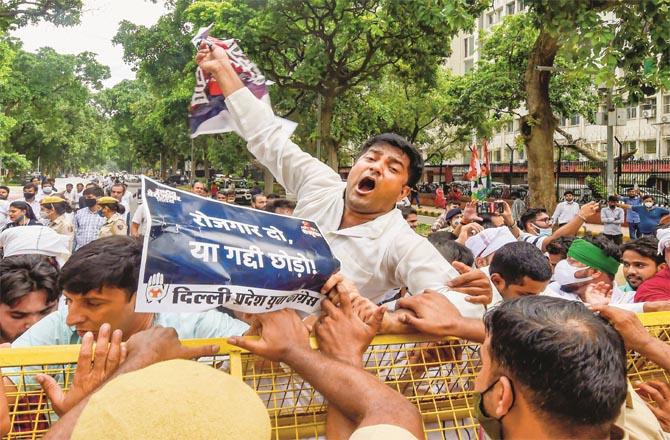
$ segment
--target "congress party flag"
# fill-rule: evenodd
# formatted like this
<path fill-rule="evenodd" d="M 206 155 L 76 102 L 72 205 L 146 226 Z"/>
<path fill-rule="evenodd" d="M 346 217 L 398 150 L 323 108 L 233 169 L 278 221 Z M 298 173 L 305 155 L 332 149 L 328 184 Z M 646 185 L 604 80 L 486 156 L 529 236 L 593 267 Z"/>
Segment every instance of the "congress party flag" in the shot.
<path fill-rule="evenodd" d="M 214 134 L 234 131 L 239 134 L 240 132 L 234 119 L 226 107 L 225 99 L 215 78 L 203 72 L 201 68 L 197 66 L 196 73 L 196 84 L 190 106 L 189 124 L 192 138 L 205 134 Z M 224 49 L 231 61 L 233 67 L 244 84 L 257 98 L 267 104 L 271 105 L 267 87 L 273 83 L 265 78 L 258 68 L 246 55 L 241 49 L 237 41 L 233 39 L 221 40 L 208 35 L 211 26 L 200 29 L 192 40 L 197 49 L 203 41 L 210 45 L 215 45 Z M 281 117 L 282 129 L 289 137 L 293 132 L 297 124 Z"/>
<path fill-rule="evenodd" d="M 320 289 L 328 278 L 339 269 L 339 261 L 335 259 L 327 242 L 314 222 L 220 202 L 166 186 L 143 176 L 142 185 L 143 205 L 147 210 L 151 223 L 150 233 L 145 236 L 136 305 L 137 312 L 199 312 L 222 306 L 229 309 L 250 313 L 259 313 L 288 308 L 310 313 L 318 311 L 324 295 L 320 295 Z"/>

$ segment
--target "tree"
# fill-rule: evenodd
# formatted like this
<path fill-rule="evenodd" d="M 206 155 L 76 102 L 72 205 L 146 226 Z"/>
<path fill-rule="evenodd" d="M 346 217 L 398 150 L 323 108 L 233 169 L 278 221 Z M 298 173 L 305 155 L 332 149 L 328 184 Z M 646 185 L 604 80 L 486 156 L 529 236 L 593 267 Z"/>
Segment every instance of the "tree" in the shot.
<path fill-rule="evenodd" d="M 337 169 L 337 143 L 333 130 L 338 101 L 349 91 L 380 79 L 387 68 L 394 68 L 408 73 L 408 78 L 420 78 L 428 82 L 432 81 L 442 59 L 449 55 L 449 41 L 459 30 L 471 28 L 477 14 L 483 10 L 486 2 L 477 0 L 440 0 L 429 2 L 409 2 L 386 0 L 316 0 L 312 1 L 290 0 L 279 2 L 249 1 L 243 2 L 224 1 L 220 2 L 197 1 L 188 9 L 191 20 L 198 25 L 214 24 L 212 35 L 237 38 L 245 50 L 269 79 L 277 83 L 279 89 L 288 89 L 297 103 L 291 107 L 315 107 L 317 96 L 321 96 L 319 126 L 317 130 L 330 165 Z"/>
<path fill-rule="evenodd" d="M 9 29 L 23 26 L 43 20 L 62 26 L 74 25 L 79 23 L 83 0 L 3 0 L 0 4 L 0 31 L 4 32 Z"/>
<path fill-rule="evenodd" d="M 483 36 L 482 59 L 475 70 L 467 75 L 464 83 L 468 84 L 473 99 L 462 102 L 463 126 L 476 129 L 483 135 L 487 134 L 486 121 L 506 113 L 515 115 L 520 107 L 521 134 L 528 154 L 528 180 L 531 191 L 531 205 L 552 208 L 556 203 L 554 191 L 554 133 L 560 130 L 557 116 L 581 114 L 592 120 L 599 101 L 598 88 L 612 88 L 620 101 L 639 102 L 645 95 L 654 93 L 657 87 L 670 88 L 670 43 L 667 38 L 670 31 L 670 6 L 665 2 L 654 0 L 627 2 L 615 0 L 595 0 L 588 2 L 575 2 L 571 0 L 526 0 L 527 12 L 506 18 L 490 35 Z"/>
<path fill-rule="evenodd" d="M 138 157 L 150 158 L 161 156 L 161 176 L 165 176 L 168 161 L 176 162 L 190 153 L 191 142 L 189 138 L 188 113 L 194 82 L 195 65 L 194 61 L 195 49 L 190 42 L 191 36 L 184 15 L 186 8 L 191 4 L 191 0 L 176 0 L 168 3 L 173 9 L 167 14 L 161 17 L 155 25 L 150 27 L 136 25 L 127 21 L 122 21 L 113 42 L 123 46 L 125 61 L 133 65 L 138 77 L 146 87 L 147 99 L 143 101 L 143 116 L 137 114 L 136 127 L 143 135 L 146 141 L 136 144 Z"/>
<path fill-rule="evenodd" d="M 23 154 L 34 163 L 40 162 L 46 170 L 54 171 L 72 169 L 106 160 L 112 134 L 108 129 L 98 110 L 93 104 L 93 90 L 101 89 L 103 80 L 109 77 L 109 68 L 96 62 L 94 54 L 87 52 L 75 55 L 58 54 L 52 48 L 41 48 L 34 54 L 23 51 L 16 42 L 12 74 L 5 84 L 0 85 L 0 106 L 3 114 L 15 121 L 7 136 L 7 145 L 16 152 Z"/>

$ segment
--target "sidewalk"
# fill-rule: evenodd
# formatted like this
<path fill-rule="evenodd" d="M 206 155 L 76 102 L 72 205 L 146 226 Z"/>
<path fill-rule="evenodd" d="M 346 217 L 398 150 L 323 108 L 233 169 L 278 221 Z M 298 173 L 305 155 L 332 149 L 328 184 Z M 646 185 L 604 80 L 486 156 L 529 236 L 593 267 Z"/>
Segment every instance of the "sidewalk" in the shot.
<path fill-rule="evenodd" d="M 580 230 L 579 235 L 583 235 L 587 232 L 589 232 L 593 235 L 599 235 L 603 233 L 604 226 L 601 224 L 594 224 L 588 223 L 584 224 Z M 421 208 L 417 208 L 418 215 L 433 217 L 437 217 L 445 210 L 438 208 L 427 206 L 422 206 Z M 629 230 L 627 226 L 622 226 L 621 230 L 623 234 L 623 240 L 630 240 Z"/>

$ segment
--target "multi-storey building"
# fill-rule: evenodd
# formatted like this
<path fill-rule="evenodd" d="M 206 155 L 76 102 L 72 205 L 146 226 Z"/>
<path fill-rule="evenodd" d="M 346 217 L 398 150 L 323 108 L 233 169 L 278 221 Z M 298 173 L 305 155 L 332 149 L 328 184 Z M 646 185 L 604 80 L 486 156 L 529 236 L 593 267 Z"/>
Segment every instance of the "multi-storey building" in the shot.
<path fill-rule="evenodd" d="M 636 150 L 635 157 L 642 159 L 653 159 L 670 158 L 670 92 L 660 92 L 655 95 L 647 97 L 643 103 L 625 108 L 626 120 L 625 125 L 615 126 L 614 135 L 622 144 L 622 152 L 627 153 Z M 479 16 L 472 32 L 459 34 L 452 42 L 452 54 L 446 63 L 446 67 L 456 74 L 462 75 L 475 67 L 479 58 L 478 45 L 478 36 L 481 30 L 487 30 L 501 21 L 506 16 L 521 12 L 525 8 L 523 0 L 494 0 L 492 6 Z M 592 149 L 606 154 L 607 126 L 592 124 L 580 115 L 561 116 L 560 126 L 576 139 L 581 138 Z M 511 151 L 506 145 L 513 146 L 519 133 L 519 120 L 511 121 L 489 140 L 490 161 L 509 163 Z M 450 163 L 466 163 L 469 159 L 469 151 L 455 158 Z M 514 162 L 522 162 L 526 160 L 525 152 L 514 151 Z M 554 136 L 559 143 L 565 143 L 565 139 L 558 133 Z M 618 144 L 615 142 L 615 155 L 618 155 Z"/>

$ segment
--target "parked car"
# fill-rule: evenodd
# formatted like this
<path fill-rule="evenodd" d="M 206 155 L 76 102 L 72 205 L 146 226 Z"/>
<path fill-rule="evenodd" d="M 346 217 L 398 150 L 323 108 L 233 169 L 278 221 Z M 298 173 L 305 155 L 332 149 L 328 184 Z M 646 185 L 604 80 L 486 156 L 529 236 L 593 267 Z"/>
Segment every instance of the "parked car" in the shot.
<path fill-rule="evenodd" d="M 165 184 L 175 187 L 181 185 L 187 185 L 189 181 L 187 177 L 183 175 L 174 175 L 167 177 L 164 181 Z"/>
<path fill-rule="evenodd" d="M 235 203 L 241 205 L 250 205 L 252 197 L 250 190 L 247 183 L 245 179 L 224 178 L 220 179 L 216 179 L 215 182 L 220 190 L 227 190 L 234 189 L 235 193 Z"/>

